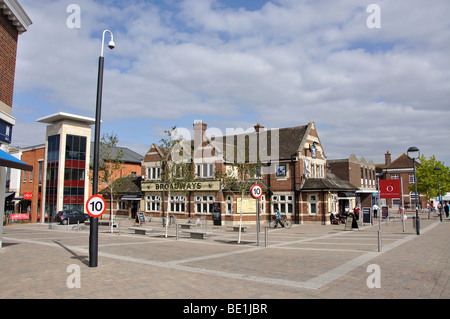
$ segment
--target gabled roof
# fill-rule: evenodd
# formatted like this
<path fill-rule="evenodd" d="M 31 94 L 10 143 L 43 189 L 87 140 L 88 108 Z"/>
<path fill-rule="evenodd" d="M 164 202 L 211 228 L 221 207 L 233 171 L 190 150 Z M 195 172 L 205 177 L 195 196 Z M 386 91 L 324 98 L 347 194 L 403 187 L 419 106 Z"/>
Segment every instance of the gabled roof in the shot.
<path fill-rule="evenodd" d="M 393 161 L 388 165 L 383 168 L 387 169 L 391 169 L 408 168 L 412 168 L 413 166 L 413 159 L 409 157 L 404 153 L 403 154 Z"/>
<path fill-rule="evenodd" d="M 141 164 L 141 160 L 143 159 L 143 156 L 125 147 L 116 147 L 114 148 L 112 156 L 116 156 L 115 155 L 119 150 L 123 150 L 123 155 L 121 159 L 121 161 L 125 162 L 126 163 L 130 163 Z M 91 142 L 91 149 L 90 153 L 91 161 L 93 161 L 94 151 L 94 142 Z"/>
<path fill-rule="evenodd" d="M 266 138 L 267 142 L 267 146 L 262 142 L 259 143 L 259 154 L 270 155 L 273 147 L 278 149 L 278 160 L 291 160 L 292 155 L 296 155 L 303 150 L 308 136 L 310 132 L 315 126 L 314 122 L 311 122 L 306 125 L 293 127 L 267 130 L 263 130 L 259 132 L 249 132 L 231 135 L 215 137 L 214 141 L 208 137 L 204 137 L 200 145 L 205 148 L 204 143 L 207 143 L 213 147 L 219 147 L 219 152 L 223 152 L 223 157 L 226 158 L 225 152 L 231 147 L 235 147 L 238 143 L 238 140 L 247 136 L 251 138 L 261 136 L 258 138 Z M 182 140 L 183 145 L 190 147 L 195 155 L 196 140 Z M 162 157 L 167 151 L 157 144 L 153 143 L 149 149 L 155 148 Z M 272 139 L 276 138 L 277 134 L 279 140 L 278 145 L 272 144 Z M 248 153 L 248 149 L 245 149 L 246 153 Z M 322 148 L 323 155 L 325 155 Z"/>
<path fill-rule="evenodd" d="M 120 178 L 115 181 L 114 180 L 115 188 L 113 188 L 115 192 L 115 193 L 120 194 L 137 194 L 135 195 L 141 194 L 141 176 L 126 176 Z M 110 193 L 110 186 L 107 186 L 106 188 L 99 192 L 102 194 L 105 195 Z"/>
<path fill-rule="evenodd" d="M 305 182 L 301 188 L 301 190 L 316 190 L 337 191 L 341 191 L 354 192 L 358 189 L 349 182 L 340 179 L 330 172 L 327 172 L 327 178 L 307 178 Z"/>

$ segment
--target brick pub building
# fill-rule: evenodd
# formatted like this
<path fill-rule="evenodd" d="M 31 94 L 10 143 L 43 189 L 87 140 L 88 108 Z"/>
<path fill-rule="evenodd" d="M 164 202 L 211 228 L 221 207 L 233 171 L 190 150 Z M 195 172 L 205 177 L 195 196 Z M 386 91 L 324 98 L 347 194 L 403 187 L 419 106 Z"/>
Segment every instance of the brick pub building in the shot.
<path fill-rule="evenodd" d="M 256 125 L 253 132 L 230 135 L 220 138 L 208 136 L 207 124 L 200 121 L 194 124 L 194 140 L 183 140 L 193 158 L 185 158 L 185 162 L 191 163 L 194 174 L 193 181 L 167 184 L 162 181 L 162 160 L 167 150 L 153 143 L 142 161 L 142 190 L 144 197 L 141 203 L 141 211 L 153 216 L 164 216 L 168 213 L 182 219 L 193 218 L 203 218 L 212 219 L 213 210 L 220 209 L 220 224 L 234 224 L 239 222 L 241 209 L 244 223 L 253 224 L 257 219 L 256 201 L 246 192 L 243 201 L 239 192 L 226 187 L 224 179 L 219 177 L 236 171 L 236 155 L 241 147 L 245 148 L 245 159 L 248 160 L 253 147 L 257 152 L 261 168 L 260 173 L 247 178 L 248 191 L 252 183 L 259 183 L 263 188 L 264 194 L 259 202 L 260 221 L 266 221 L 279 208 L 282 214 L 296 223 L 306 223 L 310 222 L 329 223 L 330 212 L 338 212 L 343 202 L 338 193 L 354 194 L 356 188 L 349 183 L 333 176 L 327 177 L 327 163 L 325 154 L 314 122 L 301 126 L 287 128 L 267 130 L 260 124 Z M 229 156 L 230 150 L 237 150 L 233 157 Z M 239 140 L 244 142 L 239 145 Z"/>

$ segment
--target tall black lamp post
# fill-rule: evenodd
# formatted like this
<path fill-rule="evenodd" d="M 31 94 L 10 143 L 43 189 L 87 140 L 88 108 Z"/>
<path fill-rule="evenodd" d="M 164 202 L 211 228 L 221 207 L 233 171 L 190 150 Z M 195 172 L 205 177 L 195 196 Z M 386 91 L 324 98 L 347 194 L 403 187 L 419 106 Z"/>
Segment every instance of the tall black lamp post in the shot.
<path fill-rule="evenodd" d="M 441 168 L 437 166 L 435 168 L 434 166 L 434 171 L 438 172 L 437 173 L 438 188 L 439 204 L 440 204 L 439 207 L 440 220 L 441 222 L 443 221 L 442 202 L 440 190 L 440 184 L 439 177 L 441 172 Z"/>
<path fill-rule="evenodd" d="M 94 152 L 93 181 L 92 195 L 97 195 L 98 191 L 98 178 L 99 156 L 100 132 L 101 114 L 102 94 L 103 80 L 104 58 L 103 54 L 104 50 L 104 41 L 106 32 L 110 33 L 111 39 L 108 45 L 109 49 L 114 49 L 115 45 L 112 32 L 108 30 L 104 30 L 102 38 L 102 42 L 101 53 L 99 59 L 98 76 L 97 95 L 96 108 L 95 129 Z M 98 263 L 98 217 L 90 217 L 90 226 L 89 249 L 89 267 L 97 267 Z"/>
<path fill-rule="evenodd" d="M 420 235 L 420 222 L 418 214 L 418 203 L 419 199 L 417 189 L 417 184 L 416 169 L 415 160 L 420 157 L 420 152 L 418 148 L 413 146 L 414 147 L 410 147 L 407 151 L 407 155 L 413 159 L 414 180 L 415 188 L 415 208 L 416 212 L 415 216 L 416 224 L 416 231 L 417 235 Z"/>

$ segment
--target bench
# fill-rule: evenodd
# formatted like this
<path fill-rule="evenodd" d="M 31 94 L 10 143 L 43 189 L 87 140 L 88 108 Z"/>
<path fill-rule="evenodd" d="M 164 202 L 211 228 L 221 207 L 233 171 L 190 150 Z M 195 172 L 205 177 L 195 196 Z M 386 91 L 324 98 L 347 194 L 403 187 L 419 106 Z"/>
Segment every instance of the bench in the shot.
<path fill-rule="evenodd" d="M 130 227 L 127 229 L 134 230 L 135 232 L 135 234 L 145 235 L 147 231 L 149 232 L 153 230 L 151 228 L 135 227 Z"/>
<path fill-rule="evenodd" d="M 180 228 L 186 229 L 190 229 L 192 225 L 193 226 L 196 224 L 190 223 L 179 223 L 178 226 L 179 224 Z"/>
<path fill-rule="evenodd" d="M 191 238 L 200 239 L 204 239 L 205 234 L 206 235 L 210 235 L 213 233 L 211 232 L 204 231 L 198 230 L 184 230 L 183 233 L 189 233 Z"/>
<path fill-rule="evenodd" d="M 247 230 L 250 227 L 248 226 L 242 226 L 236 225 L 232 225 L 230 226 L 226 226 L 229 228 L 233 228 L 233 230 L 238 232 L 240 227 L 241 227 L 241 229 L 243 232 Z"/>

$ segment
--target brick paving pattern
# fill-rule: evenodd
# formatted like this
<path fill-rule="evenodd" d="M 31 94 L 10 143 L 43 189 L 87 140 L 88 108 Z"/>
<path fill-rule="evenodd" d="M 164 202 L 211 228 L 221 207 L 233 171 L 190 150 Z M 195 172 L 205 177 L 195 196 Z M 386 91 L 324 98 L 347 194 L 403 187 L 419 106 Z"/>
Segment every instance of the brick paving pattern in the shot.
<path fill-rule="evenodd" d="M 224 226 L 205 225 L 213 234 L 205 239 L 192 239 L 180 232 L 180 238 L 176 239 L 174 225 L 169 228 L 168 237 L 164 237 L 165 229 L 156 221 L 147 224 L 153 231 L 144 235 L 137 235 L 127 228 L 134 222 L 121 219 L 121 233 L 110 234 L 103 225 L 99 227 L 99 265 L 95 268 L 88 267 L 89 245 L 89 229 L 78 230 L 49 229 L 48 225 L 9 225 L 4 227 L 3 247 L 0 251 L 0 298 L 45 298 L 98 298 L 201 299 L 206 298 L 279 299 L 328 298 L 433 299 L 446 299 L 450 297 L 450 253 L 449 242 L 450 220 L 446 219 L 441 223 L 435 215 L 429 219 L 424 214 L 421 218 L 421 235 L 417 237 L 411 219 L 407 219 L 405 232 L 399 219 L 381 224 L 382 250 L 378 252 L 378 221 L 371 225 L 362 225 L 351 231 L 344 231 L 344 225 L 295 225 L 290 229 L 270 229 L 268 235 L 268 247 L 264 247 L 264 227 L 259 234 L 260 246 L 256 244 L 256 225 L 242 235 L 242 243 L 237 245 L 238 233 Z M 72 273 L 67 271 L 69 265 L 78 265 L 80 272 L 81 288 L 68 288 L 67 280 Z M 380 271 L 380 288 L 368 288 L 368 278 L 375 273 L 368 271 L 368 265 L 376 265 Z"/>

